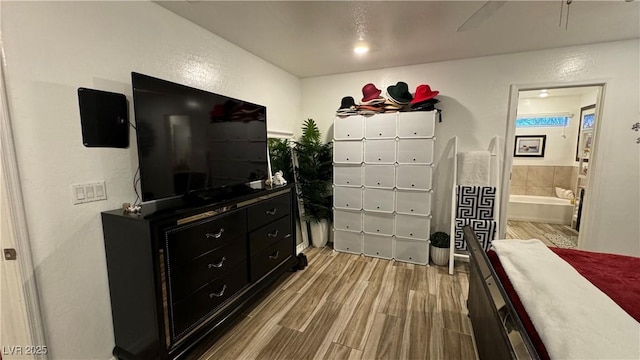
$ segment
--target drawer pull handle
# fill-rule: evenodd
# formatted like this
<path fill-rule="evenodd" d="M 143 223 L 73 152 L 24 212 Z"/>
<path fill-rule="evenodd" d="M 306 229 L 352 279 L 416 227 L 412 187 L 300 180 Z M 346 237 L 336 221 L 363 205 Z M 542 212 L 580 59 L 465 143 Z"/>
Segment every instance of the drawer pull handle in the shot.
<path fill-rule="evenodd" d="M 286 237 L 283 238 L 287 238 L 291 237 L 291 235 L 290 233 L 284 236 Z"/>
<path fill-rule="evenodd" d="M 212 263 L 208 264 L 208 267 L 209 269 L 214 268 L 218 268 L 222 267 L 224 262 L 226 259 L 226 257 L 222 257 L 222 258 L 219 263 L 215 264 Z"/>
<path fill-rule="evenodd" d="M 278 232 L 277 228 L 274 232 L 270 233 L 267 234 L 268 237 L 277 237 L 278 233 Z"/>
<path fill-rule="evenodd" d="M 275 251 L 277 252 L 273 255 L 271 255 L 270 254 L 269 259 L 274 260 L 278 258 L 279 256 L 279 251 Z"/>
<path fill-rule="evenodd" d="M 206 238 L 210 238 L 212 237 L 216 239 L 219 239 L 222 235 L 224 231 L 224 228 L 221 228 L 218 233 L 206 233 Z"/>
<path fill-rule="evenodd" d="M 270 210 L 266 210 L 265 213 L 269 215 L 275 215 L 277 211 L 277 208 L 274 208 Z"/>
<path fill-rule="evenodd" d="M 214 292 L 209 294 L 209 298 L 219 297 L 223 296 L 225 291 L 226 291 L 227 285 L 225 284 L 219 292 Z"/>

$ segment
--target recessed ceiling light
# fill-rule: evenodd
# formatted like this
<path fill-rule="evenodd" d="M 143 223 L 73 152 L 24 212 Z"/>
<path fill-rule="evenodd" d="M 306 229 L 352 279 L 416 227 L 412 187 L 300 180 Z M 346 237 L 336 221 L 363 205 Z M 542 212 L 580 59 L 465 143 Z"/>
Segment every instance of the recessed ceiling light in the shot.
<path fill-rule="evenodd" d="M 541 88 L 540 93 L 546 93 L 549 91 L 546 89 L 542 89 Z"/>
<path fill-rule="evenodd" d="M 362 44 L 354 47 L 353 51 L 355 52 L 353 53 L 359 54 L 359 55 L 367 53 L 369 50 L 368 46 Z"/>
<path fill-rule="evenodd" d="M 540 92 L 538 96 L 542 98 L 548 97 L 549 94 L 546 92 Z"/>

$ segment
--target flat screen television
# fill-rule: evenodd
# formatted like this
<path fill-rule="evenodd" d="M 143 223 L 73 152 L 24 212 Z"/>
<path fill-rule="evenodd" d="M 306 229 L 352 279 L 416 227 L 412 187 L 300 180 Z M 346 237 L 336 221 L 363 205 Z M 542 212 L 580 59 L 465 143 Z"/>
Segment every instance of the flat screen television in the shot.
<path fill-rule="evenodd" d="M 133 72 L 132 79 L 141 189 L 143 202 L 193 194 L 210 194 L 220 190 L 240 189 L 250 182 L 265 179 L 267 175 L 267 149 L 266 108 L 263 106 Z"/>

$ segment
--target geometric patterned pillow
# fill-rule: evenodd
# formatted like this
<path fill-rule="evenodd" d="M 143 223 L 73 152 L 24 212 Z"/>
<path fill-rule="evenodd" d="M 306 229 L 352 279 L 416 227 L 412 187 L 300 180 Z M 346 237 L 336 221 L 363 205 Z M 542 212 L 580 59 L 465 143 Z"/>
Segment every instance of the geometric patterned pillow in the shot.
<path fill-rule="evenodd" d="M 454 240 L 456 250 L 467 250 L 466 242 L 463 238 L 463 227 L 469 225 L 474 231 L 484 250 L 488 251 L 491 244 L 491 240 L 493 240 L 496 232 L 496 222 L 491 220 L 486 220 L 464 219 L 456 218 L 455 236 Z"/>
<path fill-rule="evenodd" d="M 457 186 L 457 199 L 456 218 L 466 219 L 487 220 L 494 220 L 494 209 L 496 194 L 496 187 L 474 186 Z"/>

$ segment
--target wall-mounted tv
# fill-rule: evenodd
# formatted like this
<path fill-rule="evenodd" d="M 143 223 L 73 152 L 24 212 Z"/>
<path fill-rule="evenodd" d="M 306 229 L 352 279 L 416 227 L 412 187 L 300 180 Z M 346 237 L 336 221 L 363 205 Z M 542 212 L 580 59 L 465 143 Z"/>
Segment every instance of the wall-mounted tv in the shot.
<path fill-rule="evenodd" d="M 218 189 L 233 188 L 253 181 L 265 179 L 267 174 L 266 110 L 263 106 L 133 72 L 132 81 L 142 200 L 149 201 L 198 193 L 213 192 Z"/>

